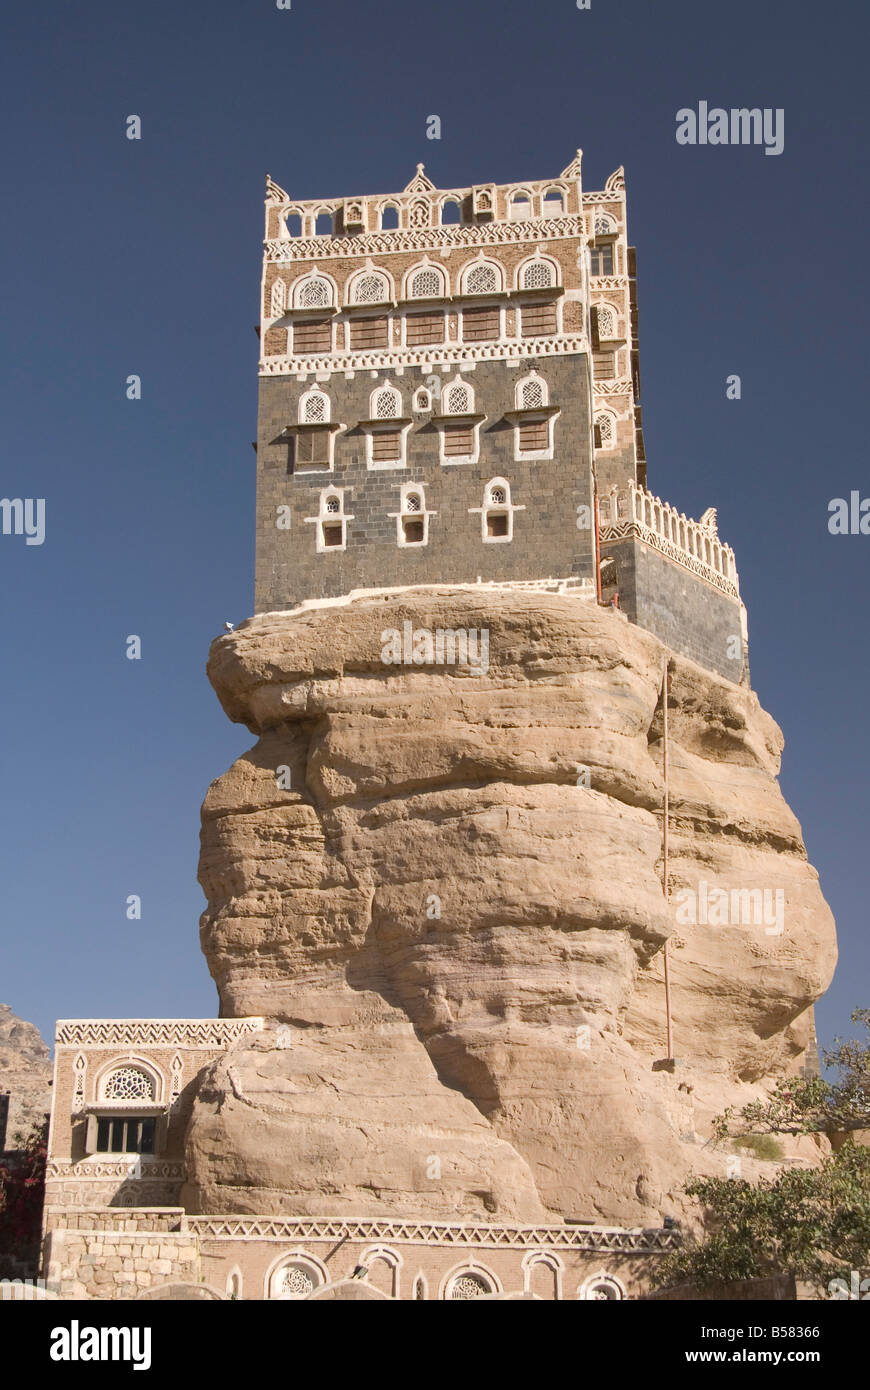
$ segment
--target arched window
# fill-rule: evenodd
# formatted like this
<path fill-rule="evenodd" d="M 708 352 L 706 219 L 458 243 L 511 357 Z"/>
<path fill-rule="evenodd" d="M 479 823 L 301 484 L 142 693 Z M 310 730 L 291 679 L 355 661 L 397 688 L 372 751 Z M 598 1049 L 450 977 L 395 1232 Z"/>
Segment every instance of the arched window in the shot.
<path fill-rule="evenodd" d="M 399 212 L 397 207 L 393 205 L 388 205 L 382 208 L 380 216 L 380 230 L 393 230 L 399 228 Z"/>
<path fill-rule="evenodd" d="M 596 310 L 598 334 L 600 339 L 614 339 L 617 335 L 617 313 L 612 306 L 603 304 L 595 306 Z"/>
<path fill-rule="evenodd" d="M 315 228 L 314 232 L 315 236 L 331 236 L 333 233 L 334 223 L 333 214 L 328 211 L 325 210 L 318 212 L 315 221 Z"/>
<path fill-rule="evenodd" d="M 548 288 L 555 285 L 555 275 L 553 266 L 550 262 L 542 259 L 536 259 L 529 262 L 523 267 L 521 277 L 521 289 L 533 289 Z"/>
<path fill-rule="evenodd" d="M 478 294 L 497 293 L 502 287 L 502 278 L 498 268 L 490 263 L 483 262 L 475 264 L 465 270 L 463 288 L 466 294 Z"/>
<path fill-rule="evenodd" d="M 536 375 L 526 378 L 517 384 L 516 393 L 517 408 L 523 410 L 541 409 L 548 404 L 548 393 L 545 381 L 540 377 Z"/>
<path fill-rule="evenodd" d="M 114 1070 L 107 1076 L 103 1084 L 103 1100 L 136 1102 L 141 1101 L 152 1102 L 155 1097 L 154 1079 L 141 1069 L 130 1065 L 125 1065 Z"/>
<path fill-rule="evenodd" d="M 473 410 L 473 393 L 469 387 L 462 383 L 456 383 L 448 386 L 443 393 L 444 414 L 457 415 L 470 414 Z"/>
<path fill-rule="evenodd" d="M 431 395 L 427 388 L 418 388 L 414 395 L 413 402 L 413 407 L 415 411 L 424 412 L 431 410 L 432 406 Z"/>
<path fill-rule="evenodd" d="M 315 389 L 304 393 L 299 402 L 299 423 L 310 424 L 328 424 L 330 419 L 330 403 L 329 398 L 324 392 Z"/>
<path fill-rule="evenodd" d="M 428 525 L 430 513 L 426 506 L 423 484 L 414 483 L 403 486 L 401 491 L 400 510 L 398 514 L 392 514 L 397 516 L 397 542 L 400 547 L 415 546 L 425 546 L 428 542 Z"/>
<path fill-rule="evenodd" d="M 329 488 L 321 491 L 318 516 L 304 519 L 316 525 L 316 549 L 318 553 L 333 550 L 344 550 L 347 542 L 347 522 L 354 519 L 344 509 L 343 489 Z"/>
<path fill-rule="evenodd" d="M 435 298 L 442 297 L 444 293 L 444 284 L 442 272 L 434 267 L 424 267 L 411 273 L 408 280 L 408 298 Z"/>
<path fill-rule="evenodd" d="M 398 419 L 401 414 L 401 398 L 399 392 L 391 387 L 384 387 L 373 392 L 371 405 L 372 419 Z"/>
<path fill-rule="evenodd" d="M 513 517 L 515 512 L 525 510 L 525 506 L 517 506 L 512 503 L 510 483 L 504 478 L 493 478 L 485 485 L 482 508 L 469 508 L 469 511 L 479 513 L 481 517 L 481 536 L 484 543 L 509 543 L 513 538 Z"/>
<path fill-rule="evenodd" d="M 354 304 L 383 303 L 389 299 L 389 290 L 387 281 L 385 277 L 376 273 L 366 273 L 355 278 L 351 287 L 351 297 L 350 302 Z"/>
<path fill-rule="evenodd" d="M 514 193 L 511 197 L 509 205 L 509 221 L 529 220 L 532 215 L 532 205 L 530 196 L 526 191 L 522 190 Z"/>
<path fill-rule="evenodd" d="M 333 295 L 332 288 L 328 281 L 320 277 L 314 276 L 298 281 L 295 287 L 294 301 L 297 308 L 331 307 L 333 303 Z"/>
<path fill-rule="evenodd" d="M 615 419 L 609 412 L 600 412 L 595 415 L 594 422 L 595 446 L 604 450 L 613 448 L 616 442 Z"/>
<path fill-rule="evenodd" d="M 301 237 L 303 228 L 302 217 L 299 212 L 291 211 L 286 215 L 285 224 L 288 236 L 293 237 Z"/>
<path fill-rule="evenodd" d="M 323 1284 L 324 1280 L 321 1272 L 312 1261 L 300 1256 L 291 1259 L 274 1271 L 270 1283 L 270 1294 L 273 1299 L 284 1300 L 298 1300 L 305 1299 Z"/>
<path fill-rule="evenodd" d="M 454 200 L 448 200 L 442 205 L 441 212 L 441 225 L 458 225 L 461 221 L 461 209 L 459 203 Z"/>
<path fill-rule="evenodd" d="M 542 207 L 543 217 L 552 217 L 561 216 L 564 210 L 564 195 L 561 189 L 555 188 L 545 191 Z"/>
<path fill-rule="evenodd" d="M 459 1273 L 451 1279 L 446 1296 L 450 1300 L 461 1300 L 477 1298 L 491 1294 L 495 1291 L 493 1283 L 490 1279 L 478 1270 L 470 1270 Z"/>
<path fill-rule="evenodd" d="M 617 1301 L 626 1299 L 625 1286 L 614 1276 L 606 1274 L 601 1274 L 588 1278 L 578 1289 L 577 1299 L 600 1301 Z"/>
<path fill-rule="evenodd" d="M 606 213 L 599 212 L 595 214 L 594 223 L 594 233 L 596 237 L 601 236 L 609 236 L 615 234 L 615 224 L 612 218 Z"/>

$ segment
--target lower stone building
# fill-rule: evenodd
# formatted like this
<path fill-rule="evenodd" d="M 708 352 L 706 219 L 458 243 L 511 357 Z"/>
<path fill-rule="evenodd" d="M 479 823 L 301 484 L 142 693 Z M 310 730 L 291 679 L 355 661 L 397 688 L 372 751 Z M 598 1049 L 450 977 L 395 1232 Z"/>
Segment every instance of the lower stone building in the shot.
<path fill-rule="evenodd" d="M 679 1233 L 672 1229 L 626 1229 L 581 1222 L 537 1225 L 359 1218 L 196 1215 L 180 1204 L 185 1181 L 185 1131 L 202 1070 L 235 1041 L 264 1027 L 262 1018 L 217 1020 L 65 1020 L 57 1024 L 53 1101 L 47 1171 L 42 1274 L 49 1289 L 68 1299 L 204 1298 L 269 1300 L 389 1298 L 406 1300 L 492 1298 L 620 1300 L 646 1289 L 651 1260 L 674 1248 Z"/>

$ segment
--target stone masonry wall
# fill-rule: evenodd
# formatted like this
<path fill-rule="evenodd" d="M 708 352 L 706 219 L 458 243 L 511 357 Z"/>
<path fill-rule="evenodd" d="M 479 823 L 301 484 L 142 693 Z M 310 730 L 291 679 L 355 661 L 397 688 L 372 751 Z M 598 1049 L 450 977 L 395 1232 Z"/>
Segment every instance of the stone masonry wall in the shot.
<path fill-rule="evenodd" d="M 336 438 L 333 471 L 292 472 L 293 444 L 273 442 L 286 426 L 296 421 L 299 396 L 314 382 L 280 377 L 261 380 L 258 463 L 256 612 L 292 608 L 304 599 L 340 596 L 356 588 L 458 582 L 594 575 L 591 529 L 577 530 L 577 505 L 591 506 L 591 444 L 588 360 L 583 356 L 536 360 L 532 354 L 513 370 L 503 362 L 479 362 L 461 375 L 475 390 L 475 410 L 488 418 L 480 425 L 480 461 L 476 464 L 442 465 L 439 460 L 439 432 L 427 415 L 416 415 L 407 440 L 407 467 L 371 470 L 366 467 L 366 438 L 357 421 L 370 418 L 369 394 L 387 379 L 403 393 L 403 413 L 410 416 L 412 394 L 434 374 L 431 370 L 360 372 L 349 382 L 341 375 L 317 384 L 331 397 L 334 417 L 350 427 Z M 534 365 L 549 384 L 550 402 L 562 411 L 554 425 L 554 458 L 514 462 L 514 427 L 503 416 L 514 409 L 514 385 Z M 315 553 L 315 524 L 304 519 L 317 515 L 320 491 L 330 483 L 346 489 L 344 510 L 355 519 L 347 524 L 347 550 Z M 500 476 L 510 482 L 512 504 L 526 508 L 513 514 L 513 541 L 493 544 L 481 541 L 480 514 L 468 511 L 482 506 L 486 482 Z M 402 484 L 423 483 L 429 519 L 429 543 L 424 547 L 399 547 L 394 513 L 398 511 Z M 277 508 L 286 503 L 293 509 L 290 529 L 277 529 Z M 455 377 L 453 368 L 439 376 L 444 383 Z"/>

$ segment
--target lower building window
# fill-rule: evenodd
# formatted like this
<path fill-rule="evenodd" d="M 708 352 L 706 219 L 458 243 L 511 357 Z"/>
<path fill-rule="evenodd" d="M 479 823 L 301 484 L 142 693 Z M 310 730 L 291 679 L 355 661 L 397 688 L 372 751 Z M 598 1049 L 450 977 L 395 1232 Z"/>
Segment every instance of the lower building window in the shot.
<path fill-rule="evenodd" d="M 372 462 L 400 461 L 402 457 L 402 445 L 401 430 L 377 430 L 372 432 L 371 449 Z"/>
<path fill-rule="evenodd" d="M 527 305 L 522 307 L 521 314 L 521 333 L 522 337 L 547 335 L 554 334 L 557 330 L 557 321 L 556 304 L 549 304 Z"/>
<path fill-rule="evenodd" d="M 463 424 L 448 424 L 444 426 L 444 456 L 467 456 L 474 453 L 474 427 Z"/>
<path fill-rule="evenodd" d="M 343 544 L 343 522 L 329 523 L 323 522 L 323 543 L 325 547 L 340 546 Z"/>
<path fill-rule="evenodd" d="M 97 1129 L 97 1151 L 101 1153 L 130 1153 L 153 1154 L 154 1148 L 155 1118 L 137 1117 L 99 1117 Z"/>
<path fill-rule="evenodd" d="M 545 419 L 540 421 L 520 423 L 518 430 L 518 449 L 519 453 L 530 452 L 542 452 L 547 450 L 549 446 L 549 422 Z"/>

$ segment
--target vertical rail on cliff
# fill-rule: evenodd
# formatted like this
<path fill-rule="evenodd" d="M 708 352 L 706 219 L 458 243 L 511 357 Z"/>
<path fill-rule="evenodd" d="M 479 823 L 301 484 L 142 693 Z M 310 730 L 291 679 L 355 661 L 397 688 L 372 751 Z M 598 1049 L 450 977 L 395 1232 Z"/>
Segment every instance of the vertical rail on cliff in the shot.
<path fill-rule="evenodd" d="M 666 902 L 669 902 L 669 844 L 668 840 L 669 818 L 669 755 L 668 710 L 669 674 L 668 657 L 664 662 L 662 688 L 663 787 L 662 873 L 662 886 Z M 667 1060 L 673 1060 L 673 1043 L 669 959 L 669 941 L 665 941 L 663 953 L 667 1048 Z"/>

